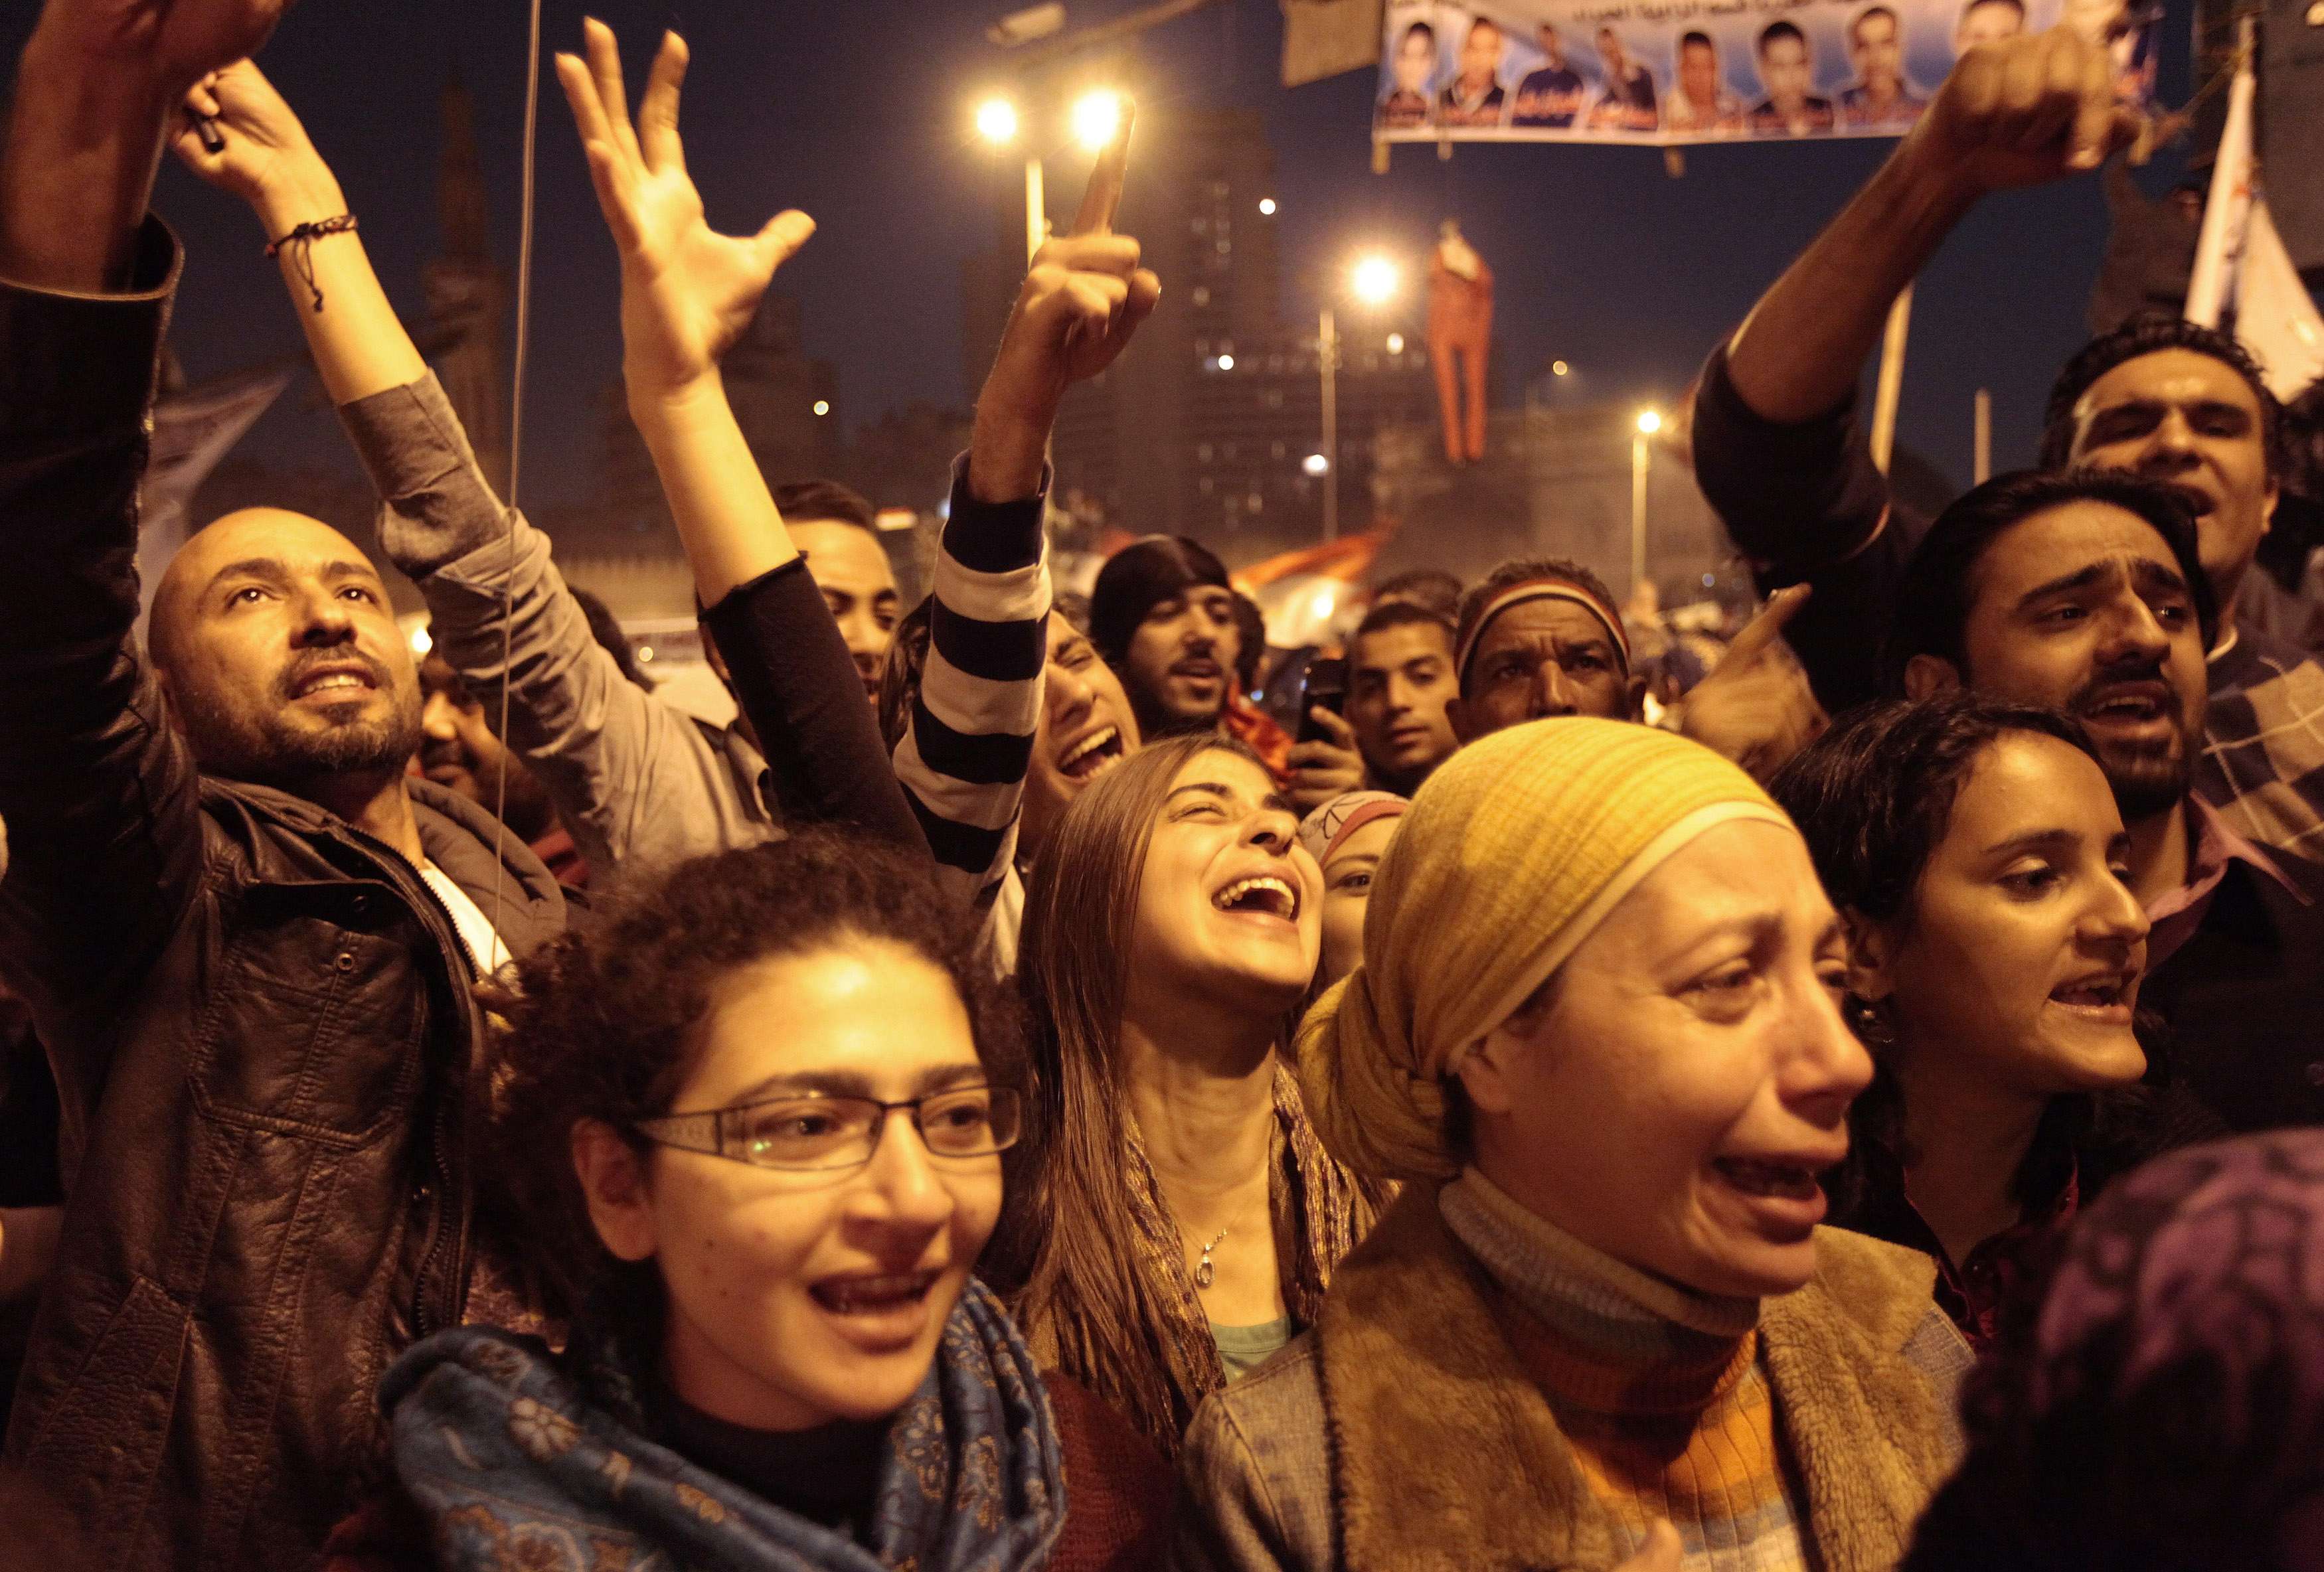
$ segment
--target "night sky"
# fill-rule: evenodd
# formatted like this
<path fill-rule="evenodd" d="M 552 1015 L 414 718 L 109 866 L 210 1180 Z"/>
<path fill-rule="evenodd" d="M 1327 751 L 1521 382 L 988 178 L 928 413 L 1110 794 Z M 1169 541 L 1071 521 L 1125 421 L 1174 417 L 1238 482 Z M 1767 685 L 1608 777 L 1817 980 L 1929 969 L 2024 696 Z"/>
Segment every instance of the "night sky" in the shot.
<path fill-rule="evenodd" d="M 1584 378 L 1573 393 L 1665 399 L 1681 390 L 1707 349 L 1886 154 L 1886 142 L 1689 149 L 1685 179 L 1669 179 L 1655 149 L 1462 145 L 1445 164 L 1429 148 L 1398 148 L 1389 177 L 1370 173 L 1367 122 L 1374 79 L 1359 72 L 1288 92 L 1277 87 L 1281 22 L 1275 0 L 1226 0 L 1148 37 L 1148 97 L 1259 108 L 1277 153 L 1285 278 L 1374 244 L 1421 259 L 1439 217 L 1452 214 L 1499 274 L 1498 336 L 1511 391 L 1554 356 Z M 960 348 L 960 262 L 994 234 L 992 212 L 1019 178 L 973 138 L 971 109 L 1008 63 L 981 30 L 1009 0 L 696 0 L 689 6 L 600 0 L 637 81 L 661 26 L 686 31 L 695 53 L 685 110 L 690 161 L 715 225 L 742 230 L 788 205 L 815 214 L 822 230 L 776 283 L 802 299 L 809 351 L 839 365 L 842 414 L 856 422 L 914 400 L 968 403 Z M 398 307 L 419 317 L 420 263 L 434 252 L 438 90 L 455 70 L 475 93 L 501 260 L 516 261 L 526 14 L 523 0 L 304 0 L 261 58 L 337 169 Z M 2046 383 L 2077 344 L 2107 222 L 2095 177 L 1989 200 L 1956 235 L 1919 288 L 1899 437 L 1967 482 L 1973 389 L 1994 389 L 1997 465 L 2030 462 Z M 551 76 L 542 89 L 534 350 L 528 397 L 525 500 L 538 507 L 588 495 L 600 388 L 618 372 L 617 276 L 567 113 Z M 298 347 L 298 329 L 249 214 L 171 166 L 156 199 L 190 251 L 175 330 L 178 349 L 197 380 Z M 309 379 L 248 439 L 290 463 L 347 463 Z M 2187 95 L 2187 13 L 2172 6 L 2161 97 L 2177 103 Z M 1086 161 L 1070 151 L 1049 161 L 1053 212 L 1069 216 Z M 577 48 L 582 5 L 550 0 L 545 47 Z M 1137 0 L 1069 0 L 1076 27 L 1132 10 Z M 0 25 L 12 53 L 33 6 L 19 3 Z"/>

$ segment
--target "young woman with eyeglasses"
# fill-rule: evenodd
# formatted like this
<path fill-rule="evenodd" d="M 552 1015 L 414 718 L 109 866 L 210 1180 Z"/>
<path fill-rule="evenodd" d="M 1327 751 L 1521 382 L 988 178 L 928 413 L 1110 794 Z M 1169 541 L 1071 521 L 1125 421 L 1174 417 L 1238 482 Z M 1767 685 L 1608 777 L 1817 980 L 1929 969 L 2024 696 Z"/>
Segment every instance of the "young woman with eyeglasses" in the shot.
<path fill-rule="evenodd" d="M 1136 1566 L 1167 1506 L 1162 1460 L 1085 1393 L 1059 1384 L 1047 1393 L 1018 1330 L 971 1273 L 1001 1209 L 1003 1158 L 1022 1124 L 1021 1046 L 975 949 L 977 929 L 941 896 L 924 865 L 860 839 L 807 831 L 783 842 L 696 860 L 616 898 L 595 921 L 526 962 L 498 1011 L 507 1026 L 493 1076 L 494 1202 L 516 1275 L 569 1330 L 564 1348 L 480 1325 L 440 1334 L 411 1349 L 383 1383 L 400 1494 L 344 1540 L 351 1566 L 688 1566 L 939 1569 Z M 382 1555 L 380 1546 L 421 1542 L 433 1553 Z"/>

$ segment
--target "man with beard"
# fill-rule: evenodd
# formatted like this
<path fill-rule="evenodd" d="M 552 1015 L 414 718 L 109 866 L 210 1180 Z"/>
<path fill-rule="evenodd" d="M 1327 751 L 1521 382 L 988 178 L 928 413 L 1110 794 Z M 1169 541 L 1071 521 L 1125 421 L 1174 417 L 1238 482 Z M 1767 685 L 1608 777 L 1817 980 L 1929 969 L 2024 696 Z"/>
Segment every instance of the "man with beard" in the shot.
<path fill-rule="evenodd" d="M 1946 234 L 1987 194 L 2094 170 L 2135 132 L 2135 118 L 2117 111 L 2106 55 L 2065 28 L 1979 46 L 1956 65 L 1930 106 L 1877 174 L 1708 359 L 1693 404 L 1692 440 L 1698 481 L 1766 592 L 1804 582 L 1816 591 L 1785 631 L 1826 710 L 1835 714 L 1878 691 L 1877 663 L 1901 568 L 1924 523 L 1893 501 L 1854 416 L 1858 372 L 1879 339 L 1895 296 L 1934 255 Z M 2116 469 L 2170 485 L 2194 512 L 2205 575 L 2220 608 L 2219 638 L 2209 652 L 2209 722 L 2196 767 L 2196 790 L 2247 839 L 2311 861 L 2324 861 L 2324 667 L 2265 632 L 2254 609 L 2282 590 L 2252 565 L 2281 492 L 2280 410 L 2249 357 L 2231 337 L 2169 316 L 2144 315 L 2091 342 L 2058 375 L 2044 418 L 2040 463 Z"/>
<path fill-rule="evenodd" d="M 67 1212 L 0 1459 L 0 1511 L 14 1563 L 57 1569 L 304 1567 L 379 1459 L 383 1438 L 371 1396 L 385 1364 L 409 1341 L 460 1321 L 477 1280 L 469 1123 L 484 1025 L 470 989 L 503 960 L 556 935 L 565 902 L 540 861 L 474 804 L 406 771 L 421 731 L 415 666 L 374 565 L 332 529 L 291 512 L 253 509 L 217 520 L 182 547 L 158 588 L 147 651 L 137 643 L 136 507 L 161 342 L 181 258 L 171 233 L 145 215 L 157 154 L 195 85 L 263 41 L 281 0 L 49 0 L 25 48 L 0 165 L 0 519 L 12 571 L 0 578 L 0 801 L 14 857 L 0 892 L 0 973 L 29 1004 L 59 1089 Z"/>
<path fill-rule="evenodd" d="M 2169 1020 L 2171 1068 L 2198 1097 L 2238 1130 L 2324 1118 L 2324 1062 L 2313 1046 L 2313 1025 L 2324 1006 L 2324 869 L 2258 849 L 2190 789 L 2207 702 L 2205 656 L 2218 619 L 2190 513 L 2172 489 L 2122 474 L 2087 469 L 2059 473 L 2025 471 L 1997 478 L 1961 498 L 1934 521 L 1898 581 L 1895 626 L 1885 667 L 1889 691 L 1916 699 L 1963 687 L 2000 698 L 2055 707 L 2084 726 L 2093 742 L 2132 841 L 2126 879 L 2152 920 L 2142 1002 Z M 2004 846 L 1992 850 L 1994 879 L 2031 902 L 2049 888 L 2042 846 Z"/>

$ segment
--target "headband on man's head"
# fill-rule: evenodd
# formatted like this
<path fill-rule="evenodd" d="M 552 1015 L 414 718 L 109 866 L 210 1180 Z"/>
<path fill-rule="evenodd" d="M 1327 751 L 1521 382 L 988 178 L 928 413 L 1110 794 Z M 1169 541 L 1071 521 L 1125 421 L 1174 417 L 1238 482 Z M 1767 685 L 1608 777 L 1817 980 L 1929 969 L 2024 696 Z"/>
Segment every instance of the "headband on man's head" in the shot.
<path fill-rule="evenodd" d="M 1456 651 L 1456 685 L 1466 689 L 1470 663 L 1490 627 L 1504 612 L 1518 605 L 1537 600 L 1560 599 L 1581 605 L 1604 625 L 1617 651 L 1624 677 L 1629 676 L 1632 652 L 1620 616 L 1610 605 L 1581 586 L 1565 580 L 1532 579 L 1513 586 L 1488 604 Z"/>

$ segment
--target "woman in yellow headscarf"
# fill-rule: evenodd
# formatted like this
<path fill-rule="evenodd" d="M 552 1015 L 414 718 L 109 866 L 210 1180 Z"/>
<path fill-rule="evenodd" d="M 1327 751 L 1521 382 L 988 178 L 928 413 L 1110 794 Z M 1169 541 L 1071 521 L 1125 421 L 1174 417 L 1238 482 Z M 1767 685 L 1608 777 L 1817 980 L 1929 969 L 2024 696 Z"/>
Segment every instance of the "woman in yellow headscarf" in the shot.
<path fill-rule="evenodd" d="M 1185 1443 L 1194 1506 L 1176 1549 L 1180 1567 L 1242 1568 L 1608 1567 L 1650 1545 L 1659 1564 L 1694 1568 L 1889 1567 L 1956 1449 L 1950 1401 L 1967 1351 L 1932 1300 L 1932 1264 L 1915 1253 L 1825 1228 L 1819 1176 L 1846 1153 L 1846 1110 L 1872 1068 L 1837 1010 L 1844 939 L 1796 830 L 1748 776 L 1696 744 L 1635 724 L 1562 718 L 1505 730 L 1456 754 L 1420 791 L 1374 878 L 1360 967 L 1310 1011 L 1297 1040 L 1307 1106 L 1328 1150 L 1366 1178 L 1403 1182 L 1403 1197 L 1341 1270 L 1309 1334 L 1202 1411 Z"/>

